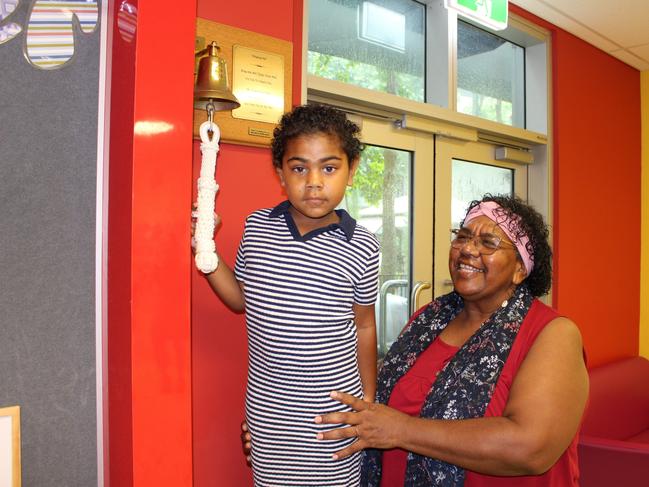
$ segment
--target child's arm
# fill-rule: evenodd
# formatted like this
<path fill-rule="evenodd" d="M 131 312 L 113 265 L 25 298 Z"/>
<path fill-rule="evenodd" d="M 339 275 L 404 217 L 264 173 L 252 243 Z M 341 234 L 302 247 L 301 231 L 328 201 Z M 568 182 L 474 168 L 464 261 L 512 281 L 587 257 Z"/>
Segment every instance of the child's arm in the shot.
<path fill-rule="evenodd" d="M 228 266 L 217 252 L 218 261 L 218 265 L 215 271 L 206 275 L 208 282 L 213 290 L 228 308 L 237 313 L 242 313 L 245 307 L 245 303 L 243 289 L 243 283 L 237 280 L 232 269 Z M 192 237 L 192 251 L 194 251 L 194 236 L 196 221 L 196 204 L 192 209 L 191 233 Z M 214 213 L 215 227 L 220 226 L 220 218 Z"/>
<path fill-rule="evenodd" d="M 376 382 L 377 374 L 376 370 L 377 358 L 377 342 L 374 304 L 367 306 L 354 303 L 353 308 L 358 339 L 358 363 L 365 401 L 374 402 L 376 390 Z"/>
<path fill-rule="evenodd" d="M 219 254 L 219 263 L 217 269 L 213 272 L 206 275 L 207 280 L 214 291 L 228 308 L 237 313 L 243 313 L 245 306 L 245 302 L 243 290 L 243 284 L 237 280 L 232 270 L 222 259 Z"/>

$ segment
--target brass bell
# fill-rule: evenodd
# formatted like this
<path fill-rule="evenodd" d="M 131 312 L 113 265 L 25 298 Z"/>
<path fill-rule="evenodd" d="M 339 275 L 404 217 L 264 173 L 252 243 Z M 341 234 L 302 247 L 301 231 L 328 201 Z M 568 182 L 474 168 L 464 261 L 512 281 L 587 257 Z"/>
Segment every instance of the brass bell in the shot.
<path fill-rule="evenodd" d="M 241 105 L 232 92 L 229 85 L 227 71 L 227 66 L 225 60 L 218 55 L 219 47 L 216 42 L 212 41 L 206 48 L 196 53 L 196 56 L 207 54 L 200 59 L 198 68 L 194 93 L 194 107 L 198 109 L 204 109 L 218 111 L 236 109 Z"/>

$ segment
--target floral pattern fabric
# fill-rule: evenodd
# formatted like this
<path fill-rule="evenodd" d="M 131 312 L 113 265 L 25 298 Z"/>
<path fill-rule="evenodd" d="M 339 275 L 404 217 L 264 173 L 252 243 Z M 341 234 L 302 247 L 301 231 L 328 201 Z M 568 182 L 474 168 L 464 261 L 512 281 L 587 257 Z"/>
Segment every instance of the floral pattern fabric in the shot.
<path fill-rule="evenodd" d="M 421 409 L 420 417 L 438 419 L 465 419 L 482 417 L 488 405 L 505 362 L 508 357 L 521 325 L 534 299 L 524 284 L 517 288 L 511 298 L 502 305 L 458 351 L 438 375 Z M 402 335 L 393 345 L 386 356 L 378 376 L 377 389 L 377 402 L 386 405 L 396 383 L 412 366 L 420 355 L 463 308 L 463 300 L 457 293 L 452 292 L 433 301 L 411 321 Z M 462 486 L 464 482 L 464 471 L 461 467 L 409 452 L 404 487 L 435 486 Z M 381 475 L 381 451 L 369 449 L 364 452 L 361 486 L 379 487 Z"/>

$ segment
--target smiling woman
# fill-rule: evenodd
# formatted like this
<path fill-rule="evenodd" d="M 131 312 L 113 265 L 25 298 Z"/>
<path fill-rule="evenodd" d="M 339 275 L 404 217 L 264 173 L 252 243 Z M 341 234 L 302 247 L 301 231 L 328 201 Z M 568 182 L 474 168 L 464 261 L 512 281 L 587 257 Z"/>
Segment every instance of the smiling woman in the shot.
<path fill-rule="evenodd" d="M 538 212 L 516 197 L 487 197 L 472 203 L 460 229 L 456 230 L 448 261 L 455 290 L 417 311 L 386 356 L 377 382 L 377 402 L 372 404 L 338 391 L 331 396 L 355 411 L 318 415 L 316 424 L 349 424 L 318 435 L 321 440 L 356 438 L 354 443 L 334 455 L 340 459 L 365 448 L 361 484 L 371 486 L 427 485 L 506 486 L 578 486 L 576 438 L 587 395 L 588 386 L 580 333 L 575 324 L 536 299 L 549 290 L 551 278 L 551 251 L 547 240 L 548 230 Z"/>
<path fill-rule="evenodd" d="M 477 212 L 472 219 L 466 219 L 464 228 L 460 230 L 459 242 L 452 242 L 449 267 L 455 290 L 465 301 L 480 301 L 481 307 L 489 312 L 498 307 L 503 300 L 503 296 L 514 294 L 512 287 L 520 284 L 526 276 L 527 272 L 520 254 L 501 228 L 494 221 L 485 215 L 477 216 Z M 470 238 L 463 238 L 462 233 L 469 234 Z M 515 259 L 510 255 L 515 252 Z M 482 242 L 489 242 L 485 246 Z M 474 254 L 479 257 L 474 259 Z M 489 299 L 494 300 L 490 304 Z"/>

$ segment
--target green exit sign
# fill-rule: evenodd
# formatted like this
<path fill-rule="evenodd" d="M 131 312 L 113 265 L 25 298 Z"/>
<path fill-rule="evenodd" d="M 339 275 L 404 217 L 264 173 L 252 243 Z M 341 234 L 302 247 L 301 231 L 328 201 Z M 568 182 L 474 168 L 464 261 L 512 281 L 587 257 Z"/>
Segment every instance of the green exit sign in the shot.
<path fill-rule="evenodd" d="M 496 30 L 502 30 L 507 28 L 508 10 L 508 0 L 445 0 L 445 4 L 447 8 L 455 10 L 457 13 L 491 29 Z"/>

